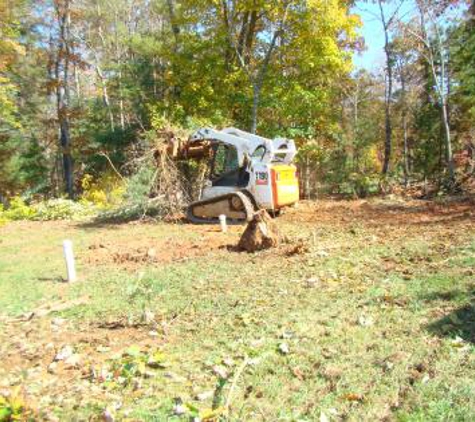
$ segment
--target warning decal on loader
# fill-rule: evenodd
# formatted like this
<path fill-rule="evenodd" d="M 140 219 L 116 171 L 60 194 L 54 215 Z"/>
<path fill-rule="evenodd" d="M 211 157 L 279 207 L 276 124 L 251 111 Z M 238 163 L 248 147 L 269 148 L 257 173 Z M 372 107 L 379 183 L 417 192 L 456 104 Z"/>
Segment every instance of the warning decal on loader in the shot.
<path fill-rule="evenodd" d="M 259 185 L 268 185 L 269 180 L 268 173 L 266 172 L 257 172 L 256 175 L 256 184 Z"/>

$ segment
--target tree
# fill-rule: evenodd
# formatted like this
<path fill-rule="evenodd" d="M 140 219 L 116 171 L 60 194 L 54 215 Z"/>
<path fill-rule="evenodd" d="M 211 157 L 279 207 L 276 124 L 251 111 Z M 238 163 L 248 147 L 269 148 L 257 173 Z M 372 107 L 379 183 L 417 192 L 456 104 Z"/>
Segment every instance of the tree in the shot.
<path fill-rule="evenodd" d="M 71 123 L 70 119 L 71 115 L 70 103 L 71 99 L 70 90 L 70 70 L 72 55 L 71 20 L 71 0 L 54 0 L 54 24 L 51 42 L 52 68 L 52 81 L 55 88 L 57 118 L 59 129 L 59 142 L 61 149 L 63 168 L 63 174 L 65 187 L 65 191 L 70 198 L 74 198 L 74 180 L 72 150 L 71 129 Z"/>
<path fill-rule="evenodd" d="M 251 124 L 250 132 L 255 133 L 257 129 L 258 117 L 258 112 L 263 84 L 264 84 L 269 65 L 277 45 L 278 40 L 282 37 L 287 18 L 288 13 L 291 6 L 291 1 L 286 1 L 282 2 L 272 9 L 266 10 L 264 7 L 262 12 L 258 10 L 256 1 L 251 5 L 251 9 L 240 13 L 242 16 L 242 22 L 240 26 L 239 34 L 236 36 L 233 29 L 235 26 L 236 17 L 231 15 L 227 1 L 222 1 L 223 14 L 230 44 L 234 50 L 240 65 L 248 77 L 252 85 L 253 97 Z M 256 38 L 259 21 L 264 21 L 264 25 L 270 26 L 265 31 L 264 37 L 269 39 L 268 45 L 259 46 L 261 51 L 254 51 L 254 45 L 258 44 Z M 262 59 L 258 59 L 261 54 Z"/>
<path fill-rule="evenodd" d="M 456 27 L 451 35 L 451 55 L 453 63 L 454 76 L 456 80 L 454 92 L 454 96 L 461 112 L 457 120 L 463 127 L 458 128 L 465 133 L 473 128 L 473 120 L 475 117 L 475 17 L 475 2 L 472 2 L 469 12 L 469 17 L 467 21 Z"/>
<path fill-rule="evenodd" d="M 453 186 L 455 179 L 455 166 L 453 155 L 452 138 L 449 117 L 449 107 L 448 102 L 449 90 L 449 86 L 447 82 L 447 74 L 448 58 L 447 43 L 442 22 L 443 13 L 447 6 L 444 2 L 440 3 L 427 0 L 417 0 L 417 21 L 413 21 L 419 26 L 414 31 L 410 25 L 405 26 L 407 32 L 418 41 L 420 46 L 420 53 L 426 62 L 431 73 L 434 90 L 439 103 L 442 127 L 443 127 L 445 146 L 445 164 L 447 171 L 447 179 L 448 185 Z"/>
<path fill-rule="evenodd" d="M 395 36 L 392 43 L 392 48 L 394 53 L 395 67 L 395 77 L 399 86 L 395 93 L 395 108 L 400 118 L 400 128 L 402 132 L 402 166 L 405 186 L 409 185 L 409 177 L 412 169 L 411 150 L 411 131 L 414 121 L 414 117 L 418 96 L 420 97 L 421 74 L 418 59 L 417 49 L 406 35 L 404 31 L 400 31 Z"/>
<path fill-rule="evenodd" d="M 332 99 L 336 92 L 337 80 L 351 70 L 351 52 L 356 42 L 356 28 L 359 22 L 357 17 L 348 13 L 348 7 L 335 0 L 329 2 L 320 0 L 308 2 L 300 1 L 285 2 L 254 0 L 231 0 L 213 2 L 181 1 L 175 9 L 175 24 L 180 26 L 180 47 L 178 52 L 173 48 L 165 54 L 169 57 L 174 86 L 178 80 L 180 84 L 180 97 L 169 99 L 178 104 L 184 115 L 219 116 L 241 126 L 271 130 L 288 127 L 286 119 L 291 118 L 314 122 L 325 118 L 330 110 L 334 110 Z M 167 111 L 175 107 L 168 106 Z"/>
<path fill-rule="evenodd" d="M 12 81 L 10 73 L 11 67 L 15 60 L 16 54 L 23 54 L 23 50 L 19 42 L 19 36 L 17 16 L 20 6 L 14 7 L 9 2 L 1 2 L 0 5 L 0 164 L 0 203 L 4 203 L 6 194 L 11 186 L 10 181 L 11 177 L 8 164 L 15 152 L 14 149 L 9 141 L 12 134 L 16 132 L 21 126 L 20 120 L 18 114 L 18 110 L 15 98 L 18 88 Z"/>
<path fill-rule="evenodd" d="M 1 2 L 0 5 L 0 124 L 2 127 L 2 131 L 6 131 L 8 127 L 18 127 L 19 123 L 16 114 L 17 111 L 14 96 L 17 88 L 8 76 L 8 71 L 18 54 L 22 55 L 25 52 L 19 42 L 19 28 L 17 15 L 22 5 L 20 1 L 15 7 L 9 2 Z"/>
<path fill-rule="evenodd" d="M 380 136 L 380 125 L 370 123 L 375 121 L 375 116 L 379 117 L 384 105 L 378 97 L 379 92 L 384 91 L 382 81 L 365 70 L 359 70 L 345 85 L 342 116 L 344 135 L 349 141 L 346 151 L 348 166 L 348 171 L 356 173 L 364 173 L 369 171 L 373 172 L 372 166 L 368 164 L 367 156 L 370 150 L 374 148 Z"/>
<path fill-rule="evenodd" d="M 9 116 L 22 127 L 21 131 L 9 126 L 7 155 L 2 153 L 2 170 L 9 166 L 17 183 L 14 192 L 26 190 L 41 171 L 45 173 L 43 180 L 49 180 L 49 194 L 59 194 L 58 186 L 72 198 L 75 186 L 84 173 L 91 173 L 98 178 L 108 162 L 103 158 L 105 152 L 117 169 L 153 139 L 153 130 L 169 124 L 192 128 L 205 125 L 250 127 L 272 136 L 276 134 L 296 138 L 302 147 L 303 155 L 315 144 L 331 149 L 337 145 L 341 136 L 340 117 L 341 81 L 347 79 L 352 69 L 352 54 L 358 47 L 359 18 L 350 12 L 348 4 L 339 0 L 290 0 L 286 1 L 242 0 L 209 1 L 205 0 L 48 0 L 41 2 L 25 2 L 21 25 L 21 37 L 11 39 L 29 51 L 21 61 L 14 53 L 14 65 L 0 75 L 9 79 L 8 98 L 11 104 Z M 313 166 L 314 153 L 309 152 L 305 159 Z M 36 159 L 40 166 L 32 166 Z"/>
<path fill-rule="evenodd" d="M 385 124 L 385 139 L 384 158 L 382 172 L 384 176 L 389 172 L 391 160 L 392 146 L 392 133 L 391 110 L 394 80 L 394 69 L 395 63 L 391 40 L 391 33 L 394 24 L 398 17 L 399 11 L 404 1 L 403 0 L 396 2 L 395 9 L 388 13 L 385 10 L 385 6 L 388 2 L 381 0 L 377 0 L 379 8 L 379 18 L 383 27 L 384 39 L 385 67 Z"/>

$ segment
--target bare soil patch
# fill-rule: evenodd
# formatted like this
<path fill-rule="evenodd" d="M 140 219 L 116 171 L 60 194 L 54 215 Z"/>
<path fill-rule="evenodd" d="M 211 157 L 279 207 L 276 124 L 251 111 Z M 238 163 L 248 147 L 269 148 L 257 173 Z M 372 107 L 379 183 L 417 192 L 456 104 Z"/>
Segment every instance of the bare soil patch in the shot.
<path fill-rule="evenodd" d="M 347 225 L 353 222 L 371 226 L 379 225 L 390 226 L 423 225 L 440 223 L 445 224 L 460 221 L 471 223 L 475 220 L 475 208 L 474 201 L 469 199 L 444 203 L 438 203 L 433 201 L 417 200 L 406 200 L 400 199 L 392 201 L 376 200 L 335 201 L 323 200 L 314 202 L 308 201 L 303 201 L 294 208 L 288 210 L 281 220 L 293 223 L 313 223 L 334 225 L 338 224 Z"/>
<path fill-rule="evenodd" d="M 130 270 L 135 270 L 145 265 L 151 265 L 166 264 L 183 261 L 200 257 L 204 258 L 217 251 L 232 246 L 236 243 L 236 231 L 240 228 L 234 228 L 227 234 L 221 233 L 216 226 L 197 226 L 187 225 L 186 229 L 198 235 L 193 240 L 176 238 L 158 239 L 145 234 L 131 238 L 110 239 L 103 241 L 97 241 L 89 245 L 81 259 L 86 265 L 113 265 Z M 150 230 L 154 229 L 151 224 Z"/>

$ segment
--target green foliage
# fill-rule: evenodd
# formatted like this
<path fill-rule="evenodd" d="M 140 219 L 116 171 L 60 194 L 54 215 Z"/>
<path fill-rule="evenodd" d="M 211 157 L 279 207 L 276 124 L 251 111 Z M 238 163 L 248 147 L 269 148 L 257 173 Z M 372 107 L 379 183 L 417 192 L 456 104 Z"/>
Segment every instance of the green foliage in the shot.
<path fill-rule="evenodd" d="M 48 165 L 45 150 L 36 139 L 30 139 L 22 132 L 18 132 L 2 144 L 0 144 L 0 160 L 4 163 L 0 170 L 0 192 L 9 196 L 20 194 L 27 196 L 40 193 L 45 193 L 49 190 L 48 169 Z"/>
<path fill-rule="evenodd" d="M 218 1 L 188 0 L 169 2 L 139 0 L 133 4 L 125 0 L 114 1 L 115 14 L 108 13 L 110 2 L 105 0 L 86 0 L 71 4 L 71 34 L 84 34 L 75 38 L 69 59 L 70 69 L 68 109 L 76 183 L 80 194 L 82 177 L 91 177 L 96 185 L 110 169 L 110 160 L 121 174 L 131 179 L 126 194 L 129 209 L 141 210 L 158 193 L 149 184 L 155 172 L 130 166 L 155 146 L 148 137 L 168 126 L 190 131 L 205 126 L 251 128 L 253 104 L 257 104 L 258 132 L 266 136 L 284 136 L 295 138 L 304 150 L 300 155 L 300 164 L 309 173 L 311 190 L 322 184 L 331 185 L 331 189 L 366 191 L 364 179 L 380 172 L 383 141 L 384 82 L 379 75 L 353 71 L 352 56 L 361 46 L 358 31 L 362 23 L 348 2 L 337 0 L 300 0 L 293 2 L 241 0 Z M 54 16 L 54 3 L 48 2 L 39 6 L 31 2 L 20 1 L 0 6 L 0 192 L 4 197 L 42 195 L 49 197 L 62 192 L 61 149 L 58 138 L 58 119 L 52 116 L 59 85 L 50 71 L 59 43 L 57 27 L 44 16 Z M 408 131 L 413 140 L 411 146 L 411 172 L 418 177 L 438 175 L 443 164 L 439 158 L 440 122 L 430 72 L 422 66 L 424 54 L 420 46 L 401 37 L 395 49 L 394 65 L 403 55 L 410 63 L 410 73 L 415 75 L 408 85 L 412 95 L 411 105 L 396 91 L 393 100 L 394 176 L 401 175 L 402 149 L 401 116 L 405 110 L 409 115 Z M 456 135 L 455 150 L 460 149 L 459 139 L 469 139 L 473 124 L 475 94 L 473 22 L 454 22 L 451 38 L 451 122 Z M 120 205 L 107 188 L 93 186 L 82 196 L 102 208 Z M 187 181 L 200 170 L 194 163 L 188 166 L 181 163 L 177 165 Z M 314 154 L 306 145 L 316 143 L 320 151 Z M 197 187 L 186 186 L 187 195 L 193 197 Z M 422 83 L 428 94 L 425 98 L 418 91 Z M 137 16 L 132 26 L 130 19 L 132 14 Z M 52 31 L 39 30 L 43 24 Z"/>
<path fill-rule="evenodd" d="M 377 174 L 373 175 L 369 175 L 354 173 L 352 173 L 348 179 L 348 183 L 349 187 L 354 195 L 358 197 L 365 197 L 371 194 L 375 194 L 379 192 L 379 185 L 381 177 Z"/>
<path fill-rule="evenodd" d="M 43 113 L 47 110 L 43 107 L 49 100 L 44 96 L 45 68 L 45 56 L 38 53 L 38 49 L 32 46 L 37 40 L 35 31 L 27 30 L 30 2 L 20 0 L 16 2 L 3 2 L 0 6 L 0 32 L 7 35 L 0 40 L 0 193 L 7 197 L 27 192 L 44 192 L 49 186 L 49 173 L 51 162 L 46 159 L 45 141 L 47 129 L 45 125 L 46 118 Z"/>
<path fill-rule="evenodd" d="M 440 174 L 443 166 L 444 147 L 443 146 L 443 134 L 440 119 L 440 107 L 429 99 L 423 98 L 421 106 L 414 115 L 414 132 L 418 139 L 418 143 L 414 146 L 413 153 L 414 167 L 416 171 L 421 173 L 423 177 L 436 176 Z"/>
<path fill-rule="evenodd" d="M 95 180 L 92 175 L 86 174 L 83 178 L 81 183 L 82 187 L 81 201 L 87 204 L 90 203 L 101 209 L 109 209 L 117 206 L 121 204 L 123 200 L 125 189 L 125 181 L 117 176 L 119 175 L 109 171 L 102 174 L 101 177 Z"/>
<path fill-rule="evenodd" d="M 455 116 L 455 120 L 459 131 L 466 133 L 473 129 L 473 122 L 475 118 L 475 20 L 472 16 L 472 19 L 455 28 L 452 35 L 451 52 L 453 59 L 454 74 L 457 82 L 454 87 L 454 96 L 456 100 L 456 105 L 459 112 Z"/>
<path fill-rule="evenodd" d="M 0 121 L 5 125 L 9 127 L 18 129 L 20 125 L 17 118 L 17 113 L 18 111 L 14 99 L 16 92 L 16 87 L 6 78 L 0 76 Z"/>
<path fill-rule="evenodd" d="M 0 208 L 0 221 L 7 222 L 7 221 L 26 220 L 44 221 L 55 220 L 80 220 L 91 217 L 97 214 L 98 210 L 93 204 L 85 201 L 81 202 L 77 202 L 63 198 L 47 200 L 29 205 L 20 197 L 14 197 L 10 202 L 8 209 Z"/>
<path fill-rule="evenodd" d="M 8 210 L 3 210 L 0 215 L 6 220 L 33 220 L 36 216 L 36 210 L 32 207 L 26 204 L 26 203 L 23 199 L 19 197 L 14 197 L 16 198 L 11 199 Z"/>
<path fill-rule="evenodd" d="M 1 203 L 0 205 L 0 228 L 3 224 L 4 225 L 9 221 L 11 221 L 5 216 L 4 211 L 4 207 Z"/>
<path fill-rule="evenodd" d="M 86 202 L 76 202 L 71 200 L 59 198 L 41 202 L 32 206 L 35 213 L 33 219 L 45 221 L 52 220 L 80 220 L 91 217 L 97 214 L 97 209 L 93 204 Z"/>
<path fill-rule="evenodd" d="M 128 303 L 132 304 L 140 310 L 141 316 L 149 309 L 153 299 L 157 293 L 161 292 L 161 288 L 155 284 L 153 279 L 145 277 L 145 279 L 141 274 L 134 283 L 131 283 L 125 286 L 125 295 L 127 298 Z"/>
<path fill-rule="evenodd" d="M 123 388 L 133 384 L 134 381 L 141 378 L 154 375 L 153 370 L 161 368 L 165 360 L 165 356 L 160 350 L 153 350 L 146 352 L 136 345 L 133 345 L 126 349 L 121 357 L 110 361 L 108 366 L 110 370 L 104 384 L 106 388 L 111 389 Z"/>
<path fill-rule="evenodd" d="M 0 422 L 4 422 L 23 421 L 33 420 L 31 411 L 27 406 L 23 397 L 20 393 L 20 389 L 16 389 L 10 394 L 6 396 L 0 394 Z"/>
<path fill-rule="evenodd" d="M 152 160 L 149 160 L 141 165 L 137 173 L 128 179 L 128 181 L 125 193 L 125 198 L 128 203 L 139 205 L 144 205 L 149 201 L 157 171 L 157 169 Z"/>
<path fill-rule="evenodd" d="M 23 1 L 19 1 L 16 7 L 7 2 L 0 3 L 0 128 L 4 129 L 0 133 L 6 130 L 20 129 L 21 125 L 18 114 L 18 108 L 14 98 L 18 92 L 18 88 L 6 72 L 14 61 L 16 57 L 24 54 L 24 50 L 19 42 L 20 33 L 18 29 L 17 15 L 22 5 Z"/>

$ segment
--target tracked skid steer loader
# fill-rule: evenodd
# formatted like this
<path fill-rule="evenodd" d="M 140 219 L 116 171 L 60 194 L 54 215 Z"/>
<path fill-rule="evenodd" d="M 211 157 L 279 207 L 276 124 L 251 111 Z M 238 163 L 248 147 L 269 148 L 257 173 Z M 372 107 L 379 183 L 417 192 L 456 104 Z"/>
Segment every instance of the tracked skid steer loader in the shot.
<path fill-rule="evenodd" d="M 213 223 L 219 221 L 219 215 L 226 215 L 229 220 L 246 222 L 251 220 L 256 209 L 265 209 L 276 215 L 284 207 L 294 204 L 299 201 L 299 186 L 296 168 L 293 162 L 297 152 L 294 141 L 281 138 L 271 140 L 233 128 L 218 130 L 203 128 L 194 133 L 187 144 L 190 149 L 195 145 L 205 142 L 209 145 L 211 160 L 210 177 L 202 191 L 200 200 L 191 204 L 188 209 L 187 216 L 192 223 Z"/>

